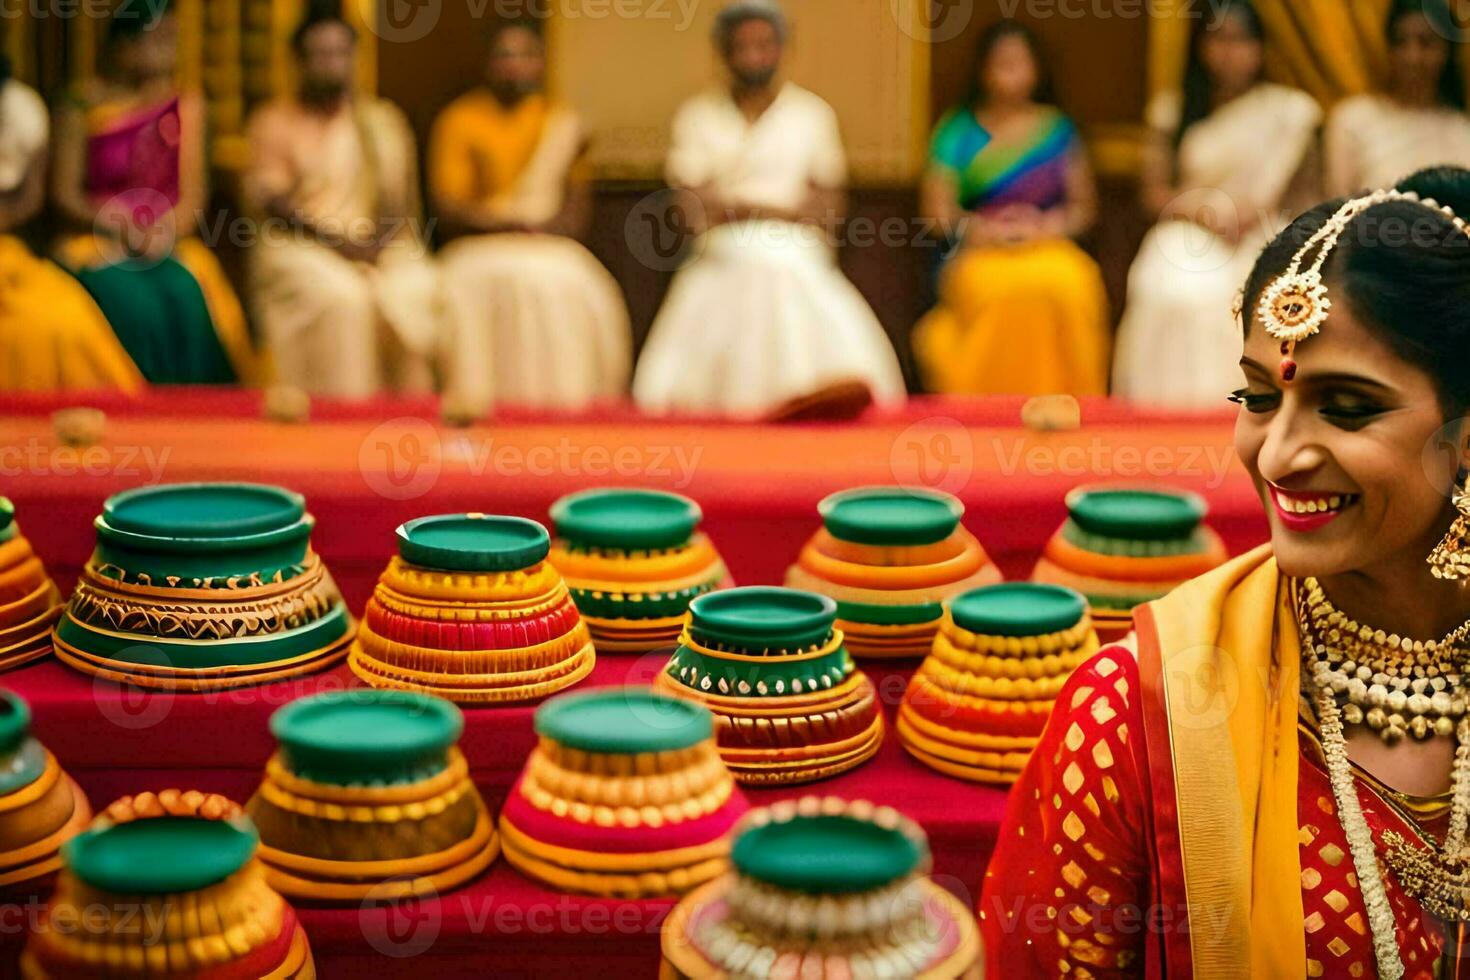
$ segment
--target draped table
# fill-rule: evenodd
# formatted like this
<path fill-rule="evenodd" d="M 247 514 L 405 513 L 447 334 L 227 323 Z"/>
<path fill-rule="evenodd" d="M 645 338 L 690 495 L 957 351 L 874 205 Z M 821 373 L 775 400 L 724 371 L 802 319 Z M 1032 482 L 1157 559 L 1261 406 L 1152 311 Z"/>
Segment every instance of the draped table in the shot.
<path fill-rule="evenodd" d="M 966 522 L 1009 578 L 1026 577 L 1047 538 L 1063 520 L 1065 492 L 1086 483 L 1164 483 L 1200 491 L 1211 503 L 1211 522 L 1235 554 L 1265 539 L 1266 525 L 1252 487 L 1233 455 L 1229 414 L 1179 417 L 1142 413 L 1102 400 L 1084 401 L 1080 430 L 1036 433 L 1020 424 L 1021 399 L 922 399 L 845 424 L 744 425 L 697 419 L 649 420 L 620 405 L 561 417 L 508 410 L 473 428 L 445 428 L 432 401 L 384 401 L 355 405 L 313 404 L 310 423 L 265 421 L 257 393 L 184 389 L 136 397 L 8 396 L 0 399 L 0 493 L 13 499 L 19 523 L 64 590 L 69 589 L 92 547 L 91 523 L 106 495 L 153 482 L 251 479 L 301 491 L 317 521 L 313 544 L 358 612 L 394 548 L 393 529 L 407 519 L 434 513 L 480 511 L 544 518 L 554 498 L 590 486 L 627 485 L 674 489 L 701 502 L 707 531 L 740 584 L 777 583 L 817 524 L 816 501 L 835 490 L 875 483 L 941 487 L 966 502 Z M 323 976 L 410 977 L 427 968 L 444 977 L 652 976 L 657 964 L 659 924 L 671 903 L 606 901 L 557 895 L 521 877 L 502 860 L 468 888 L 404 905 L 301 909 Z M 298 696 L 354 685 L 346 668 L 257 688 L 210 694 L 147 693 L 92 680 L 49 660 L 0 677 L 31 703 L 36 731 L 99 808 L 122 794 L 174 786 L 219 792 L 243 801 L 253 790 L 273 746 L 265 725 L 272 711 Z M 1004 792 L 940 776 L 908 758 L 891 736 L 876 759 L 852 772 L 813 786 L 749 792 L 755 804 L 816 791 L 895 805 L 922 824 L 930 835 L 938 878 L 973 906 L 1004 807 Z M 469 709 L 462 747 L 489 806 L 498 809 L 534 742 L 530 706 Z M 100 439 L 86 448 L 63 445 L 54 431 L 51 412 L 78 404 L 102 408 L 107 419 Z M 651 657 L 604 656 L 582 687 L 648 682 L 663 662 Z M 869 667 L 890 722 L 914 664 Z M 0 909 L 0 947 L 15 950 L 32 909 Z"/>

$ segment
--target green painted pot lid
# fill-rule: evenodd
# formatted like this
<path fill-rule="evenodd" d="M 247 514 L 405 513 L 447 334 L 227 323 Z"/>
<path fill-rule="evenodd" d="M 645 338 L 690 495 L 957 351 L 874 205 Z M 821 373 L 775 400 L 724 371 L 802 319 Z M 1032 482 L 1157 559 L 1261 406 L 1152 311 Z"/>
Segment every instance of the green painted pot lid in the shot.
<path fill-rule="evenodd" d="M 0 752 L 12 752 L 28 737 L 31 723 L 31 713 L 27 703 L 19 696 L 9 690 L 0 690 Z"/>
<path fill-rule="evenodd" d="M 1205 517 L 1208 509 L 1204 499 L 1194 493 L 1164 489 L 1120 488 L 1082 488 L 1068 495 L 1067 504 L 1070 517 L 1080 528 L 1095 534 L 1122 539 L 1157 540 L 1188 537 Z"/>
<path fill-rule="evenodd" d="M 914 546 L 936 543 L 955 533 L 964 512 L 964 505 L 952 495 L 930 490 L 895 487 L 867 487 L 840 492 L 827 497 L 819 504 L 818 509 L 827 531 L 840 540 L 869 545 Z"/>
<path fill-rule="evenodd" d="M 192 483 L 144 487 L 115 494 L 104 503 L 102 517 L 107 526 L 116 530 L 149 537 L 174 538 L 236 538 L 268 533 L 297 523 L 305 514 L 304 498 L 299 494 L 274 486 L 243 483 Z"/>
<path fill-rule="evenodd" d="M 533 725 L 538 736 L 549 738 L 566 747 L 595 753 L 622 754 L 675 751 L 695 746 L 713 737 L 713 719 L 708 709 L 692 701 L 660 695 L 645 686 L 601 689 L 558 696 L 537 709 Z"/>
<path fill-rule="evenodd" d="M 38 741 L 30 737 L 31 714 L 27 703 L 13 692 L 0 690 L 0 796 L 15 792 L 33 783 L 43 775 L 47 764 L 47 753 Z"/>
<path fill-rule="evenodd" d="M 1061 632 L 1076 626 L 1086 616 L 1087 604 L 1085 597 L 1070 589 L 1050 584 L 1018 582 L 993 585 L 967 592 L 951 600 L 950 611 L 955 623 L 963 629 L 982 635 L 1009 637 L 1029 637 Z"/>
<path fill-rule="evenodd" d="M 892 829 L 847 815 L 797 816 L 788 821 L 768 823 L 743 832 L 734 842 L 731 857 L 737 872 L 777 888 L 815 894 L 850 894 L 876 890 L 916 872 L 923 858 L 923 845 L 898 829 Z"/>
<path fill-rule="evenodd" d="M 470 572 L 502 572 L 526 569 L 542 561 L 549 554 L 550 538 L 545 528 L 535 521 L 516 517 L 472 513 L 424 517 L 402 524 L 396 532 L 400 557 L 405 561 L 425 568 Z"/>
<path fill-rule="evenodd" d="M 756 586 L 735 588 L 708 593 L 693 600 L 689 606 L 691 631 L 699 638 L 740 648 L 799 648 L 823 642 L 831 632 L 837 613 L 837 603 L 829 597 L 800 590 L 778 587 Z"/>
<path fill-rule="evenodd" d="M 218 820 L 166 817 L 141 820 L 85 831 L 62 846 L 65 864 L 79 879 L 96 889 L 115 894 L 169 894 L 195 891 L 222 882 L 245 866 L 257 850 L 258 834 L 248 819 Z"/>
<path fill-rule="evenodd" d="M 462 711 L 444 699 L 414 692 L 387 690 L 346 690 L 302 698 L 276 711 L 270 719 L 270 731 L 280 744 L 287 767 L 297 775 L 313 781 L 341 785 L 406 782 L 424 778 L 446 767 L 448 750 L 458 741 L 464 726 Z"/>
<path fill-rule="evenodd" d="M 0 531 L 7 529 L 13 524 L 15 513 L 13 504 L 8 498 L 0 497 Z"/>
<path fill-rule="evenodd" d="M 634 551 L 667 549 L 682 545 L 690 539 L 702 518 L 701 508 L 691 499 L 668 492 L 637 489 L 594 489 L 562 497 L 551 507 L 550 515 L 558 536 L 576 544 L 589 547 Z"/>

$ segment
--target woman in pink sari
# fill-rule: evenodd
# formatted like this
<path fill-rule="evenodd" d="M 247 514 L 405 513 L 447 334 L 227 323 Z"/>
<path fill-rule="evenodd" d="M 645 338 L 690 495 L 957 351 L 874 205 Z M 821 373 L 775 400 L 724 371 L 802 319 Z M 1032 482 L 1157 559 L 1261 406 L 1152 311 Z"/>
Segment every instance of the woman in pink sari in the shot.
<path fill-rule="evenodd" d="M 254 359 L 242 307 L 213 254 L 193 235 L 204 205 L 206 164 L 203 102 L 197 93 L 181 93 L 176 87 L 177 25 L 166 4 L 152 0 L 125 0 L 109 21 L 99 77 L 81 88 L 59 111 L 52 185 L 55 204 L 77 233 L 62 243 L 58 258 L 75 272 L 107 317 L 122 344 L 149 383 L 229 383 L 254 380 Z"/>

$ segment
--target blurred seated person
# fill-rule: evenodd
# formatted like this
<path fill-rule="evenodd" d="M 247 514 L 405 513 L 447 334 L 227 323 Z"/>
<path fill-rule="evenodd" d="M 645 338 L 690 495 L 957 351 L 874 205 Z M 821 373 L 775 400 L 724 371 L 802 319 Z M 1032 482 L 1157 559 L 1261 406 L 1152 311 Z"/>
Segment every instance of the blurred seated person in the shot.
<path fill-rule="evenodd" d="M 1454 24 L 1446 0 L 1394 0 L 1387 22 L 1390 57 L 1390 74 L 1383 90 L 1341 100 L 1330 114 L 1325 133 L 1326 184 L 1328 196 L 1350 195 L 1366 189 L 1393 186 L 1399 179 L 1422 168 L 1444 164 L 1470 166 L 1470 116 L 1466 112 L 1466 82 L 1453 45 L 1435 24 Z"/>
<path fill-rule="evenodd" d="M 778 76 L 788 29 L 786 18 L 774 0 L 736 0 L 718 15 L 714 39 L 729 75 L 728 85 L 691 98 L 677 113 L 667 171 L 668 183 L 683 192 L 696 229 L 703 228 L 691 260 L 677 273 L 635 371 L 634 397 L 648 411 L 764 415 L 795 402 L 860 385 L 868 398 L 890 403 L 904 398 L 904 383 L 896 355 L 883 328 L 857 289 L 841 274 L 825 223 L 836 221 L 843 207 L 846 166 L 837 119 L 830 105 L 814 94 Z"/>
<path fill-rule="evenodd" d="M 142 376 L 151 384 L 226 384 L 257 381 L 254 353 L 240 302 L 213 253 L 195 236 L 207 197 L 204 104 L 199 92 L 180 92 L 176 84 L 178 28 L 166 0 L 124 0 L 109 19 L 99 56 L 100 74 L 69 95 L 58 110 L 52 176 L 53 201 L 72 234 L 62 242 L 57 254 L 89 291 Z"/>
<path fill-rule="evenodd" d="M 429 192 L 443 234 L 456 238 L 440 255 L 447 295 L 444 383 L 446 396 L 477 404 L 497 400 L 521 405 L 572 408 L 625 394 L 631 365 L 631 329 L 624 299 L 615 280 L 577 239 L 587 233 L 593 199 L 585 168 L 586 135 L 576 112 L 549 99 L 544 92 L 545 54 L 538 20 L 501 20 L 492 31 L 483 83 L 448 106 L 435 122 L 429 150 Z"/>
<path fill-rule="evenodd" d="M 388 101 L 354 93 L 357 41 L 355 29 L 342 18 L 339 4 L 326 3 L 311 8 L 291 38 L 300 78 L 298 94 L 259 106 L 247 126 L 252 156 L 244 182 L 250 209 L 263 218 L 262 233 L 250 253 L 252 301 L 280 383 L 314 394 L 353 399 L 369 398 L 387 389 L 416 393 L 433 389 L 432 362 L 439 340 L 442 301 L 439 277 L 422 240 L 416 144 L 405 115 Z"/>
<path fill-rule="evenodd" d="M 1243 340 L 1233 306 L 1253 262 L 1275 231 L 1316 200 L 1321 179 L 1317 139 L 1322 110 L 1306 92 L 1264 81 L 1264 33 L 1260 16 L 1249 0 L 1224 0 L 1214 15 L 1196 21 L 1182 93 L 1158 95 L 1147 112 L 1154 139 L 1145 160 L 1143 192 L 1145 210 L 1158 217 L 1130 271 L 1126 310 L 1118 334 L 1113 376 L 1114 394 L 1136 403 L 1172 409 L 1224 409 L 1227 397 L 1245 382 L 1238 366 Z"/>
<path fill-rule="evenodd" d="M 1049 83 L 1038 43 L 1030 30 L 1013 21 L 1001 21 L 986 31 L 979 45 L 972 98 L 943 116 L 934 134 L 922 197 L 923 212 L 958 243 L 942 274 L 940 305 L 918 324 L 912 340 L 922 376 L 928 389 L 948 394 L 1107 394 L 1111 326 L 1106 292 L 1098 264 L 1072 240 L 1088 231 L 1096 216 L 1096 187 L 1074 123 L 1050 103 Z"/>
<path fill-rule="evenodd" d="M 36 257 L 15 233 L 44 206 L 44 170 L 50 123 L 44 102 L 35 91 L 11 77 L 10 62 L 0 53 L 0 390 L 116 389 L 137 390 L 144 380 L 87 291 L 71 276 L 50 261 Z"/>

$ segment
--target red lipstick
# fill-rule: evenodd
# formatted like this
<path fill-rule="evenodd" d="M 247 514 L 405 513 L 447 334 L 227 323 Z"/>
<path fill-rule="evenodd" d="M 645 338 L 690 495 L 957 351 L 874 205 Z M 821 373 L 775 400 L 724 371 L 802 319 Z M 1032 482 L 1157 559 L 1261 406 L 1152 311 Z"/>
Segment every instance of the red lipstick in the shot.
<path fill-rule="evenodd" d="M 1268 482 L 1268 492 L 1276 514 L 1282 525 L 1293 532 L 1302 533 L 1314 532 L 1328 525 L 1358 500 L 1358 495 L 1331 491 L 1299 491 L 1287 490 Z"/>

